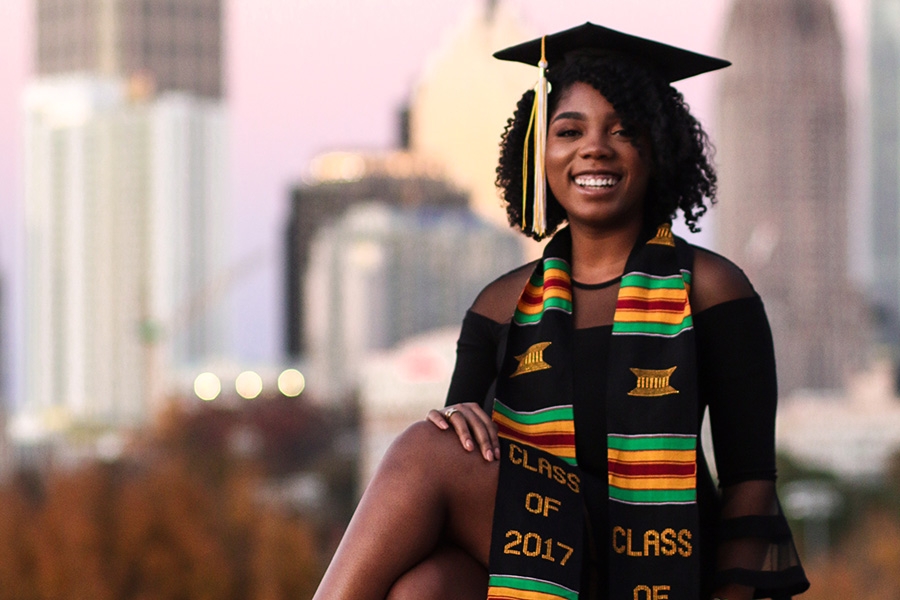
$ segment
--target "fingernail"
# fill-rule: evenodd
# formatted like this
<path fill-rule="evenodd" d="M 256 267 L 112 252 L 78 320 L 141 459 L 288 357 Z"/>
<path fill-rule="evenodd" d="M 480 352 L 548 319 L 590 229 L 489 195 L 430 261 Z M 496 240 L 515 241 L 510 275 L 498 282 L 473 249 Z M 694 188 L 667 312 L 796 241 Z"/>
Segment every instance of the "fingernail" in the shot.
<path fill-rule="evenodd" d="M 466 440 L 464 443 L 464 447 L 468 450 L 470 451 L 473 449 L 473 445 L 471 441 L 470 440 Z"/>
<path fill-rule="evenodd" d="M 445 422 L 441 422 L 437 425 L 440 429 L 444 430 L 448 429 L 448 424 Z"/>
<path fill-rule="evenodd" d="M 493 459 L 493 454 L 492 450 L 489 449 L 485 451 L 484 455 L 487 461 L 492 461 Z"/>

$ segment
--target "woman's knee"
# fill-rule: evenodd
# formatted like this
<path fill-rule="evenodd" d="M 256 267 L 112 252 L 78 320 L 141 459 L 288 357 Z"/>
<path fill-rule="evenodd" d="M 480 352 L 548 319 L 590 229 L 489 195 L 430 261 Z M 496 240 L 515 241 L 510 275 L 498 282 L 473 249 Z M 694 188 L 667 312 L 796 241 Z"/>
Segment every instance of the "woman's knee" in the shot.
<path fill-rule="evenodd" d="M 429 421 L 422 420 L 410 425 L 391 445 L 382 462 L 382 468 L 386 470 L 397 469 L 405 473 L 407 477 L 421 476 L 428 480 L 436 479 L 445 483 L 464 479 L 496 478 L 496 461 L 488 462 L 476 451 L 468 451 L 464 449 L 454 429 L 442 430 Z"/>
<path fill-rule="evenodd" d="M 456 435 L 452 432 L 438 429 L 434 424 L 428 421 L 418 421 L 408 427 L 396 438 L 389 448 L 383 460 L 383 467 L 398 467 L 409 473 L 413 473 L 419 470 L 433 472 L 435 467 L 439 466 L 443 463 L 451 464 L 467 458 L 463 455 L 468 454 L 457 441 Z"/>

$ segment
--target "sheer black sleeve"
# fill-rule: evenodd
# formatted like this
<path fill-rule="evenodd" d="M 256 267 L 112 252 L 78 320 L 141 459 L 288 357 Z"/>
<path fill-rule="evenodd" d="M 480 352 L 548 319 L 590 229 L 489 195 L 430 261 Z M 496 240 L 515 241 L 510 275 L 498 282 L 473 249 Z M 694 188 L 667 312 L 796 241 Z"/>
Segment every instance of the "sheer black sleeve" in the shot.
<path fill-rule="evenodd" d="M 445 406 L 466 402 L 481 402 L 489 415 L 492 408 L 492 390 L 498 371 L 498 353 L 508 328 L 508 324 L 502 324 L 470 310 L 466 313 L 457 344 L 457 360 L 449 388 Z"/>
<path fill-rule="evenodd" d="M 755 588 L 755 598 L 785 599 L 805 591 L 809 586 L 776 495 L 774 438 L 777 395 L 774 353 L 770 330 L 761 299 L 754 295 L 717 304 L 695 315 L 701 400 L 708 405 L 722 500 L 718 530 L 716 587 L 737 584 Z"/>

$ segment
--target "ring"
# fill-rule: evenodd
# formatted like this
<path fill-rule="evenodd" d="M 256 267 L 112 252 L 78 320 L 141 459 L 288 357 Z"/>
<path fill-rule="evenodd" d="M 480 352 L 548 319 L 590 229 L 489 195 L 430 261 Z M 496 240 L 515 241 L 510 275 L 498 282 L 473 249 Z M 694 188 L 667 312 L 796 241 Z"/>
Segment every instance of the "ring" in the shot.
<path fill-rule="evenodd" d="M 450 417 L 455 413 L 460 411 L 456 408 L 452 407 L 444 411 L 444 415 L 445 419 L 449 421 Z"/>

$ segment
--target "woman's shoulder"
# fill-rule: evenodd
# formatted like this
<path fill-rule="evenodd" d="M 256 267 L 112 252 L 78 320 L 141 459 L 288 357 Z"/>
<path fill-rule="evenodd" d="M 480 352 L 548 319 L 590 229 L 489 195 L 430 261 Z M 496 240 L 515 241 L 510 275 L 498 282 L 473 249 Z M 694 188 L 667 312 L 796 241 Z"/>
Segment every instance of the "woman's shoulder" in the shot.
<path fill-rule="evenodd" d="M 697 312 L 728 301 L 755 296 L 756 292 L 744 272 L 735 264 L 723 256 L 711 251 L 694 245 L 694 263 L 691 296 L 692 309 Z"/>
<path fill-rule="evenodd" d="M 476 298 L 470 310 L 473 312 L 488 318 L 497 323 L 505 323 L 510 321 L 521 293 L 533 271 L 538 260 L 534 260 L 502 275 L 487 285 Z"/>

